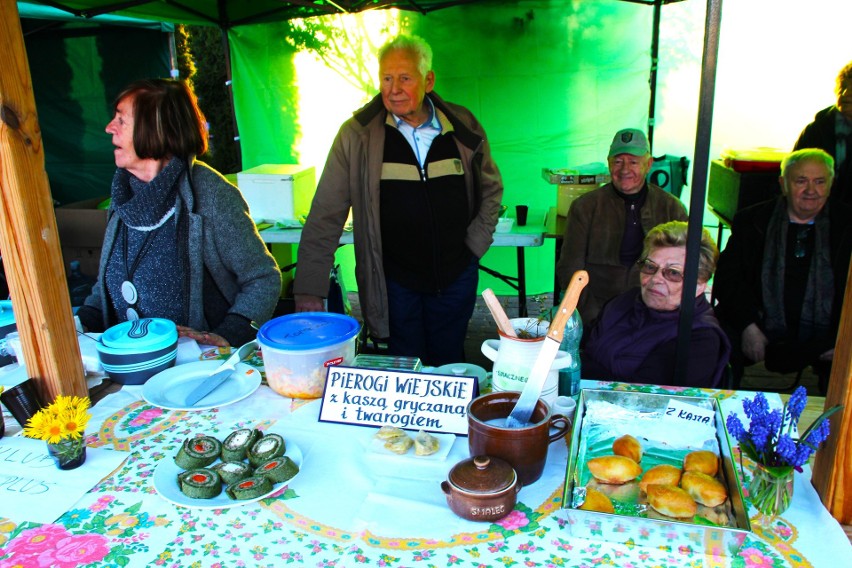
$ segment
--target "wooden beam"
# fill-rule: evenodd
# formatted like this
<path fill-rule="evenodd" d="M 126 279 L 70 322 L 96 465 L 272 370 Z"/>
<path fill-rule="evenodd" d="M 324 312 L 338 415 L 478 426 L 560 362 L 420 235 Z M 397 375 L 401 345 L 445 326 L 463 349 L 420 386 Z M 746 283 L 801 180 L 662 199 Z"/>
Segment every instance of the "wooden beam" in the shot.
<path fill-rule="evenodd" d="M 84 396 L 88 395 L 79 346 L 76 335 L 45 165 L 41 134 L 36 112 L 31 80 L 16 1 L 0 0 L 0 50 L 5 61 L 0 68 L 0 216 L 0 245 L 28 375 L 36 381 L 43 402 L 51 402 L 57 394 Z"/>
<path fill-rule="evenodd" d="M 852 377 L 852 263 L 850 263 L 839 328 L 826 400 L 825 409 L 841 403 L 845 407 L 831 417 L 831 435 L 822 448 L 817 451 L 813 467 L 812 482 L 828 510 L 837 521 L 845 525 L 852 524 L 852 444 L 852 389 L 850 389 L 850 377 Z"/>

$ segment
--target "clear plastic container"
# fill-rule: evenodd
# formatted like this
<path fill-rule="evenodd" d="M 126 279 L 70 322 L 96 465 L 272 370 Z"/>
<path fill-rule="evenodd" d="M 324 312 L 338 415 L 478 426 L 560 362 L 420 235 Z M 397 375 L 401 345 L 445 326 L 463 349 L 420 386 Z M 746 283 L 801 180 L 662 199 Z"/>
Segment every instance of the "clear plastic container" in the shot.
<path fill-rule="evenodd" d="M 354 362 L 360 325 L 356 319 L 341 314 L 320 312 L 306 312 L 282 316 L 269 321 L 260 328 L 257 338 L 262 350 L 267 383 L 275 392 L 284 396 L 304 399 L 321 397 L 324 390 L 328 367 L 336 365 L 350 365 Z"/>

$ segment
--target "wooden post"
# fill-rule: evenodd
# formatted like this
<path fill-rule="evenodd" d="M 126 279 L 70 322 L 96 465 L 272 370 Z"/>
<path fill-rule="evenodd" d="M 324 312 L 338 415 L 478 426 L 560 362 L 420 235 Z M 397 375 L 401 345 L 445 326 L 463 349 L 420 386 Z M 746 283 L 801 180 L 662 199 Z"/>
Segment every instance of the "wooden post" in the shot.
<path fill-rule="evenodd" d="M 831 417 L 831 434 L 824 446 L 817 451 L 813 467 L 812 481 L 824 504 L 835 519 L 842 524 L 852 524 L 852 433 L 852 389 L 850 389 L 850 377 L 852 377 L 852 263 L 850 263 L 840 323 L 826 399 L 825 409 L 841 403 L 845 407 Z"/>
<path fill-rule="evenodd" d="M 28 376 L 36 380 L 40 396 L 45 403 L 51 402 L 57 394 L 84 396 L 88 394 L 79 346 L 76 335 L 45 165 L 41 134 L 37 118 L 31 80 L 16 2 L 12 0 L 0 0 L 0 48 L 4 61 L 0 69 L 0 224 L 0 248 L 12 299 L 17 327 L 21 340 Z"/>

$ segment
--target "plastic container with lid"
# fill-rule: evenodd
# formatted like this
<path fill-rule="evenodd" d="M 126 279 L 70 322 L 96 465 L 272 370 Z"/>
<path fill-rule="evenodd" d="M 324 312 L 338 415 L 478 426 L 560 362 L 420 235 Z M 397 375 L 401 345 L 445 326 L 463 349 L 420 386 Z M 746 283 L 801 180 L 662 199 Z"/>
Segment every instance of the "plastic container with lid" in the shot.
<path fill-rule="evenodd" d="M 103 333 L 97 346 L 98 352 L 103 368 L 114 382 L 131 385 L 143 384 L 152 376 L 174 365 L 177 354 L 178 333 L 175 325 L 172 321 L 161 318 L 142 318 L 142 319 L 123 322 L 109 328 Z"/>
<path fill-rule="evenodd" d="M 323 312 L 304 312 L 282 316 L 266 322 L 260 329 L 257 336 L 263 355 L 266 379 L 270 388 L 281 395 L 294 398 L 317 398 L 322 396 L 327 374 L 327 367 L 352 363 L 355 359 L 357 338 L 361 327 L 358 321 L 352 317 L 340 314 Z"/>

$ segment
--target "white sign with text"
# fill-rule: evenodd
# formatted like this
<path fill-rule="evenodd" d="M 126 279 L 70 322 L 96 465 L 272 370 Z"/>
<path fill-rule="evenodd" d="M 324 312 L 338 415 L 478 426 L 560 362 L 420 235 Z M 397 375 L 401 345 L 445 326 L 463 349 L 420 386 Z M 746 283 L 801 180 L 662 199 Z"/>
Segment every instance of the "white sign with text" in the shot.
<path fill-rule="evenodd" d="M 661 420 L 670 431 L 680 433 L 692 438 L 704 440 L 715 435 L 715 411 L 711 408 L 704 408 L 672 398 L 669 403 Z"/>
<path fill-rule="evenodd" d="M 319 419 L 323 421 L 370 426 L 388 425 L 410 430 L 421 430 L 468 435 L 467 407 L 474 394 L 476 377 L 450 376 L 394 370 L 331 366 L 328 371 Z"/>
<path fill-rule="evenodd" d="M 23 437 L 4 437 L 0 443 L 0 517 L 7 517 L 19 522 L 28 521 L 43 523 L 53 522 L 70 508 L 97 483 L 117 468 L 127 457 L 129 453 L 104 449 L 87 448 L 87 459 L 83 465 L 73 470 L 59 470 L 47 452 L 46 442 Z"/>

